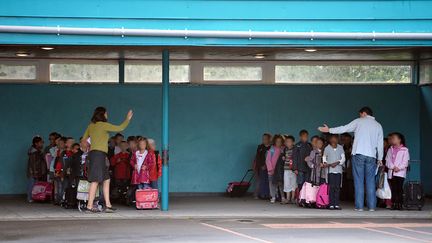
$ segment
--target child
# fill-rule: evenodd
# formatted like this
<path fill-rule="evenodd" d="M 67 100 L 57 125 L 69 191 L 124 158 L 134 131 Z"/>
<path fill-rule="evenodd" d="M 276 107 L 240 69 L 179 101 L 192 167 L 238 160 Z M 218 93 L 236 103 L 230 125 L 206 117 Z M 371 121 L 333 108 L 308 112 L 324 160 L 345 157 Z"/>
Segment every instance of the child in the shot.
<path fill-rule="evenodd" d="M 327 174 L 324 168 L 325 168 L 324 164 L 322 159 L 323 153 L 324 140 L 322 138 L 318 138 L 317 142 L 316 143 L 316 148 L 310 152 L 310 155 L 305 158 L 305 161 L 310 169 L 312 170 L 310 177 L 310 179 L 311 183 L 315 185 L 319 185 L 326 182 L 327 178 Z"/>
<path fill-rule="evenodd" d="M 310 142 L 312 146 L 312 149 L 316 149 L 317 145 L 317 142 L 319 138 L 319 136 L 315 135 L 311 137 L 311 142 Z"/>
<path fill-rule="evenodd" d="M 66 170 L 69 170 L 68 178 L 70 186 L 76 187 L 79 181 L 79 177 L 81 176 L 81 162 L 82 156 L 84 152 L 81 149 L 81 145 L 78 143 L 74 143 L 72 147 L 72 155 L 66 168 Z"/>
<path fill-rule="evenodd" d="M 111 165 L 114 169 L 114 178 L 115 180 L 114 184 L 118 187 L 126 187 L 129 183 L 131 175 L 131 171 L 130 162 L 131 157 L 128 151 L 128 144 L 125 140 L 120 143 L 120 149 L 121 149 L 120 153 L 119 153 L 115 155 L 111 158 Z"/>
<path fill-rule="evenodd" d="M 294 164 L 295 172 L 297 175 L 297 180 L 298 188 L 302 188 L 302 186 L 306 180 L 310 177 L 311 171 L 306 162 L 305 163 L 305 158 L 310 155 L 310 154 L 312 150 L 312 146 L 308 141 L 308 131 L 306 130 L 301 130 L 299 134 L 300 136 L 300 141 L 295 145 L 293 153 L 293 160 Z"/>
<path fill-rule="evenodd" d="M 62 201 L 65 190 L 68 186 L 68 178 L 70 174 L 70 168 L 68 168 L 69 160 L 72 156 L 72 146 L 74 143 L 74 139 L 70 137 L 64 137 L 60 140 L 64 142 L 64 150 L 58 150 L 56 159 L 54 165 L 54 182 L 56 194 L 54 203 L 59 206 Z"/>
<path fill-rule="evenodd" d="M 254 197 L 255 199 L 262 198 L 268 198 L 269 194 L 268 183 L 268 175 L 265 163 L 267 151 L 270 149 L 272 137 L 270 133 L 264 133 L 262 136 L 262 143 L 257 147 L 253 167 L 255 174 L 255 188 Z"/>
<path fill-rule="evenodd" d="M 284 167 L 284 186 L 283 191 L 287 194 L 286 201 L 282 203 L 294 203 L 295 197 L 295 191 L 297 187 L 297 176 L 295 172 L 294 164 L 292 155 L 293 155 L 295 139 L 292 135 L 286 137 L 284 145 L 286 146 L 284 147 L 282 155 L 283 155 Z"/>
<path fill-rule="evenodd" d="M 280 157 L 283 143 L 283 137 L 279 135 L 275 135 L 273 138 L 273 144 L 267 153 L 265 162 L 267 169 L 269 182 L 270 196 L 271 197 L 270 201 L 271 203 L 275 203 L 276 199 L 276 195 L 278 187 L 275 183 L 273 179 L 276 165 Z"/>
<path fill-rule="evenodd" d="M 151 187 L 154 189 L 158 189 L 158 178 L 161 177 L 162 173 L 162 161 L 159 152 L 156 147 L 155 141 L 152 139 L 148 139 L 149 150 L 154 153 L 154 160 L 155 162 L 153 166 L 151 167 L 150 172 L 150 179 Z"/>
<path fill-rule="evenodd" d="M 124 137 L 121 133 L 117 133 L 114 137 L 114 142 L 115 146 L 114 147 L 114 154 L 112 155 L 115 155 L 121 152 L 122 151 L 120 147 L 120 144 L 124 141 Z"/>
<path fill-rule="evenodd" d="M 60 187 L 60 182 L 61 182 L 56 175 L 56 170 L 55 166 L 57 162 L 57 161 L 61 159 L 61 155 L 65 148 L 66 137 L 59 137 L 56 141 L 56 147 L 54 147 L 50 149 L 50 153 L 53 158 L 53 160 L 50 165 L 50 174 L 52 174 L 53 181 L 54 187 L 54 192 L 53 203 L 56 205 L 61 203 L 57 200 L 57 192 L 59 191 Z"/>
<path fill-rule="evenodd" d="M 53 132 L 49 134 L 49 140 L 50 144 L 47 146 L 46 146 L 44 150 L 44 154 L 48 154 L 51 148 L 56 146 L 56 141 L 59 136 L 60 138 L 60 136 L 57 132 Z"/>
<path fill-rule="evenodd" d="M 128 151 L 130 154 L 134 153 L 137 149 L 137 138 L 134 136 L 129 136 L 127 139 L 128 147 Z"/>
<path fill-rule="evenodd" d="M 329 145 L 327 145 L 324 151 L 323 162 L 324 166 L 327 170 L 329 189 L 329 200 L 330 198 L 329 209 L 331 210 L 335 209 L 340 210 L 341 208 L 339 204 L 340 194 L 340 190 L 342 179 L 343 168 L 345 161 L 345 153 L 342 146 L 338 144 L 338 135 L 332 133 L 329 137 Z"/>
<path fill-rule="evenodd" d="M 139 137 L 137 141 L 138 143 L 138 150 L 134 154 L 131 159 L 130 165 L 134 168 L 132 176 L 132 182 L 131 180 L 132 185 L 137 185 L 138 189 L 146 189 L 150 188 L 150 176 L 149 174 L 151 166 L 153 166 L 154 162 L 154 155 L 152 151 L 147 150 L 147 139 L 143 137 Z"/>
<path fill-rule="evenodd" d="M 43 139 L 39 136 L 35 136 L 32 140 L 32 145 L 28 152 L 28 159 L 27 172 L 28 182 L 27 199 L 29 203 L 33 202 L 32 197 L 32 190 L 35 182 L 40 181 L 46 181 L 47 169 L 46 164 L 43 153 L 43 143 L 44 145 Z"/>
<path fill-rule="evenodd" d="M 386 165 L 388 169 L 388 176 L 390 180 L 391 185 L 392 197 L 392 210 L 402 210 L 402 196 L 404 180 L 406 176 L 410 157 L 408 148 L 405 147 L 405 137 L 400 133 L 396 132 L 392 134 L 389 142 L 391 146 L 388 150 L 386 158 Z"/>

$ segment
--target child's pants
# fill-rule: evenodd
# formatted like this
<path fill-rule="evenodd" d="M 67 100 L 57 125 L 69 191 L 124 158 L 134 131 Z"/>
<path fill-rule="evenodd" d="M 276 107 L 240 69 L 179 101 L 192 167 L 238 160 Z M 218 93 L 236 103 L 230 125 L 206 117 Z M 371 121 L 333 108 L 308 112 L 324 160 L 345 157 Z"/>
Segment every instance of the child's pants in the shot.
<path fill-rule="evenodd" d="M 32 201 L 32 191 L 34 184 L 38 181 L 35 178 L 31 177 L 28 180 L 27 195 L 27 199 L 28 201 Z"/>
<path fill-rule="evenodd" d="M 150 185 L 152 189 L 158 189 L 158 181 L 157 180 L 155 181 L 151 181 Z"/>
<path fill-rule="evenodd" d="M 138 189 L 151 189 L 151 187 L 150 183 L 142 183 L 138 184 Z"/>
<path fill-rule="evenodd" d="M 277 184 L 273 183 L 273 175 L 268 175 L 269 183 L 270 195 L 271 199 L 276 199 L 276 198 L 278 191 L 281 192 L 281 195 L 283 199 L 285 199 L 283 191 L 283 185 L 281 184 Z"/>
<path fill-rule="evenodd" d="M 404 177 L 394 176 L 393 177 L 390 181 L 391 182 L 390 186 L 392 194 L 392 200 L 391 198 L 392 203 L 400 204 L 403 203 L 403 197 L 402 195 L 403 191 Z"/>
<path fill-rule="evenodd" d="M 63 178 L 56 177 L 54 180 L 55 199 L 54 202 L 57 203 L 61 203 L 63 199 L 64 192 L 68 185 L 68 182 L 66 178 L 61 179 Z"/>
<path fill-rule="evenodd" d="M 339 206 L 340 200 L 339 202 L 340 196 L 341 176 L 341 174 L 339 173 L 329 173 L 328 176 L 328 181 L 330 189 L 329 196 L 330 201 L 329 206 Z"/>

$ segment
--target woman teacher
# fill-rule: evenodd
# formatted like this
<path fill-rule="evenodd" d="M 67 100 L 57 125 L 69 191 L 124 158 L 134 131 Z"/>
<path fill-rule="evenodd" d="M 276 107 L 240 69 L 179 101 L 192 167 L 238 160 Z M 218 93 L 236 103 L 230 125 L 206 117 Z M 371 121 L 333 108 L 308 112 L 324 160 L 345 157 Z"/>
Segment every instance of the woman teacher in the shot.
<path fill-rule="evenodd" d="M 115 211 L 110 201 L 109 191 L 110 187 L 109 164 L 107 156 L 108 148 L 109 132 L 119 132 L 124 130 L 128 125 L 133 115 L 132 109 L 129 111 L 124 121 L 119 125 L 114 125 L 107 122 L 108 116 L 106 108 L 102 107 L 97 107 L 94 112 L 92 119 L 85 132 L 82 139 L 85 141 L 90 137 L 91 148 L 88 157 L 88 180 L 91 184 L 89 190 L 89 198 L 86 211 L 95 213 L 100 211 L 92 206 L 96 195 L 96 191 L 99 183 L 103 183 L 103 193 L 105 201 L 105 212 L 111 213 Z"/>

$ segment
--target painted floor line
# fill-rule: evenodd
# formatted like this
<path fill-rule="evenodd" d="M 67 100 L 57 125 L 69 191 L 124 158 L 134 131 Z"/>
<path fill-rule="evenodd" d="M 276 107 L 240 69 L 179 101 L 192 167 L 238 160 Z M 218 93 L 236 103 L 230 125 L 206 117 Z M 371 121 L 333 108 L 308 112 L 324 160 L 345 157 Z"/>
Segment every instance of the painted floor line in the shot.
<path fill-rule="evenodd" d="M 221 227 L 205 223 L 201 223 L 202 225 L 222 231 L 229 233 L 245 238 L 259 242 L 268 243 L 274 243 L 270 241 L 269 241 L 254 237 L 241 233 L 234 231 Z"/>
<path fill-rule="evenodd" d="M 359 228 L 361 229 L 374 232 L 388 235 L 409 240 L 421 242 L 432 243 L 432 241 L 428 240 L 420 239 L 404 235 L 393 233 L 381 230 L 370 228 L 366 228 L 367 227 L 363 228 Z"/>
<path fill-rule="evenodd" d="M 432 227 L 432 223 L 399 223 L 381 224 L 364 222 L 362 223 L 346 223 L 328 222 L 330 223 L 307 224 L 261 224 L 264 226 L 269 228 L 278 229 L 341 229 L 364 228 L 397 228 L 395 227 L 409 228 L 428 227 Z"/>
<path fill-rule="evenodd" d="M 419 230 L 415 230 L 401 227 L 395 227 L 398 229 L 407 231 L 415 233 L 428 235 L 432 235 L 432 232 L 428 232 Z"/>

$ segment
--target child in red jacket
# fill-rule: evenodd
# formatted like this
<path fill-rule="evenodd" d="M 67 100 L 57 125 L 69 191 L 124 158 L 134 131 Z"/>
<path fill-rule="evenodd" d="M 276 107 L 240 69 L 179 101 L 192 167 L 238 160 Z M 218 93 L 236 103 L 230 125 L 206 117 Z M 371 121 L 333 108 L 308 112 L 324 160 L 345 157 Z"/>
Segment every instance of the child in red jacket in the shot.
<path fill-rule="evenodd" d="M 148 142 L 149 150 L 153 152 L 154 154 L 154 158 L 155 162 L 154 164 L 150 169 L 150 183 L 152 188 L 154 189 L 158 189 L 158 178 L 161 177 L 162 173 L 162 161 L 159 152 L 156 148 L 156 145 L 154 140 L 152 139 L 148 139 Z"/>
<path fill-rule="evenodd" d="M 131 168 L 130 163 L 131 157 L 128 151 L 128 144 L 125 140 L 120 143 L 120 152 L 114 155 L 111 159 L 111 165 L 114 169 L 114 173 L 115 185 L 119 186 L 128 185 L 131 177 Z"/>
<path fill-rule="evenodd" d="M 131 185 L 137 185 L 139 189 L 146 189 L 151 188 L 150 183 L 150 168 L 155 164 L 154 157 L 154 152 L 147 150 L 147 139 L 141 136 L 138 140 L 138 149 L 132 156 L 130 164 L 134 169 L 133 171 Z"/>

